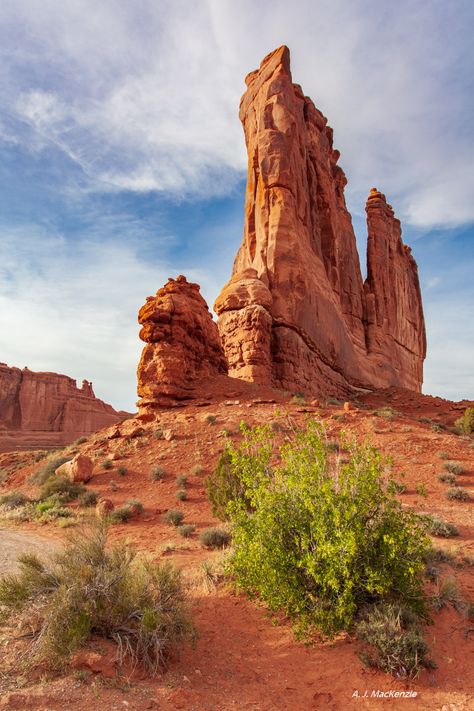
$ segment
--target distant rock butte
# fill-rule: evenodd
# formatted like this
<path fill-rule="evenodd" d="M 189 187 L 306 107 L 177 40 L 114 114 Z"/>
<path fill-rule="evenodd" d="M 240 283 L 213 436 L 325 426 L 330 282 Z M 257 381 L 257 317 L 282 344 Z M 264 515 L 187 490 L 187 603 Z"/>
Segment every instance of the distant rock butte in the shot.
<path fill-rule="evenodd" d="M 215 302 L 219 329 L 229 366 L 229 375 L 246 380 L 268 383 L 279 388 L 332 395 L 345 395 L 357 388 L 370 389 L 395 385 L 420 391 L 426 346 L 422 305 L 416 264 L 408 248 L 402 244 L 400 224 L 382 193 L 372 188 L 367 203 L 368 243 L 366 280 L 363 284 L 352 221 L 343 197 L 346 178 L 338 163 L 339 152 L 333 148 L 333 135 L 325 117 L 292 81 L 289 48 L 282 46 L 264 59 L 259 69 L 246 76 L 247 90 L 241 100 L 240 111 L 248 153 L 248 172 L 243 243 L 236 256 L 232 277 Z"/>
<path fill-rule="evenodd" d="M 139 312 L 138 320 L 141 325 L 140 337 L 146 344 L 143 350 L 137 372 L 140 413 L 152 412 L 156 406 L 168 404 L 171 400 L 185 400 L 196 396 L 196 386 L 210 376 L 227 373 L 227 363 L 220 340 L 217 325 L 213 320 L 206 303 L 200 293 L 198 285 L 187 281 L 183 275 L 171 280 L 153 296 L 149 296 Z"/>
<path fill-rule="evenodd" d="M 231 377 L 259 385 L 326 396 L 346 396 L 354 392 L 397 386 L 420 392 L 426 347 L 423 313 L 417 268 L 409 248 L 402 243 L 400 225 L 384 195 L 373 187 L 367 201 L 367 279 L 363 282 L 352 222 L 343 197 L 347 178 L 338 164 L 339 152 L 333 148 L 333 135 L 325 117 L 291 80 L 289 48 L 282 46 L 264 59 L 259 69 L 246 76 L 247 90 L 241 100 L 240 111 L 248 153 L 248 173 L 243 241 L 235 259 L 232 275 L 213 306 L 218 316 L 218 333 L 197 285 L 188 284 L 183 276 L 171 281 L 143 306 L 138 317 L 143 326 L 140 337 L 147 342 L 138 370 L 141 412 L 172 400 L 196 396 L 206 376 L 228 372 Z"/>
<path fill-rule="evenodd" d="M 91 433 L 122 420 L 128 413 L 118 412 L 110 405 L 95 397 L 91 382 L 83 381 L 81 389 L 77 388 L 76 381 L 68 376 L 49 372 L 33 372 L 27 368 L 21 369 L 0 364 L 0 452 L 16 449 L 46 448 L 63 446 L 80 437 Z"/>

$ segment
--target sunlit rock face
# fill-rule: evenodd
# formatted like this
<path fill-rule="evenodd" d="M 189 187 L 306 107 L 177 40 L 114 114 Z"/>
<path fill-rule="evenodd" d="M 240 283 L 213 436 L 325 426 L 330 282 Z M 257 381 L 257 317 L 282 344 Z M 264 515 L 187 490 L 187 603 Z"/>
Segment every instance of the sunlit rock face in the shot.
<path fill-rule="evenodd" d="M 347 179 L 338 164 L 339 152 L 333 148 L 333 134 L 324 116 L 291 78 L 289 48 L 282 46 L 264 59 L 259 69 L 246 76 L 247 89 L 241 100 L 240 111 L 248 153 L 248 170 L 243 241 L 235 259 L 232 276 L 215 303 L 220 334 L 229 365 L 229 376 L 291 390 L 337 395 L 368 388 L 396 385 L 420 391 L 426 346 L 422 304 L 416 264 L 408 247 L 402 244 L 400 224 L 382 194 L 373 188 L 367 203 L 368 238 L 367 281 L 363 283 L 353 227 L 343 194 Z"/>

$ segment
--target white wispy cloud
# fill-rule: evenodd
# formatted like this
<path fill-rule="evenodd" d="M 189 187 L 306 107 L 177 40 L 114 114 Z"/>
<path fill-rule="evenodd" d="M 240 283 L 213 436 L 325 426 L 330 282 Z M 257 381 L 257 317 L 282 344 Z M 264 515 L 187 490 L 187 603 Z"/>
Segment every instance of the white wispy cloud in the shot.
<path fill-rule="evenodd" d="M 201 0 L 198 4 L 183 0 L 141 0 L 133 4 L 120 0 L 71 0 L 4 0 L 0 9 L 5 106 L 44 139 L 61 148 L 94 181 L 105 186 L 138 191 L 161 190 L 187 194 L 213 195 L 227 191 L 245 168 L 246 159 L 237 110 L 245 73 L 255 67 L 266 52 L 285 41 L 292 49 L 294 77 L 329 117 L 348 177 L 351 208 L 361 211 L 372 183 L 383 188 L 403 218 L 417 225 L 460 224 L 474 219 L 473 189 L 474 129 L 467 117 L 472 115 L 472 44 L 467 19 L 473 15 L 471 3 L 459 0 L 454 13 L 441 1 L 416 4 L 403 0 L 394 5 L 348 0 L 329 3 L 306 0 L 291 4 L 282 0 L 262 1 Z"/>

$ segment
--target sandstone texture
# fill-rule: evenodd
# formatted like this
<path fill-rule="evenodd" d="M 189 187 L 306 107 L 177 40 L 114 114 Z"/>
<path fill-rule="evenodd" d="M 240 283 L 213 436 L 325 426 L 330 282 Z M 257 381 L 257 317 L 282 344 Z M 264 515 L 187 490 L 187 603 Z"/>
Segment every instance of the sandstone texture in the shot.
<path fill-rule="evenodd" d="M 353 227 L 343 194 L 347 179 L 338 164 L 339 152 L 333 148 L 332 130 L 323 115 L 291 78 L 289 49 L 284 45 L 266 57 L 258 70 L 246 76 L 247 89 L 241 101 L 240 110 L 248 153 L 248 172 L 243 243 L 235 259 L 232 276 L 215 302 L 220 334 L 229 365 L 229 376 L 287 389 L 341 396 L 357 390 L 396 386 L 420 391 L 426 346 L 422 305 L 416 264 L 408 248 L 402 242 L 400 224 L 382 194 L 373 188 L 367 203 L 368 241 L 367 280 L 363 283 Z"/>
<path fill-rule="evenodd" d="M 60 476 L 64 476 L 73 482 L 87 483 L 91 478 L 93 469 L 93 461 L 87 456 L 79 453 L 71 460 L 65 463 L 56 469 L 56 475 Z"/>
<path fill-rule="evenodd" d="M 138 320 L 141 325 L 140 337 L 146 344 L 143 350 L 137 372 L 139 401 L 138 406 L 141 415 L 151 412 L 158 406 L 167 404 L 175 400 L 186 400 L 196 396 L 203 381 L 213 376 L 227 373 L 227 363 L 220 340 L 217 327 L 201 294 L 198 285 L 188 282 L 183 275 L 170 280 L 157 292 L 156 296 L 147 298 L 146 302 L 139 312 Z"/>
<path fill-rule="evenodd" d="M 26 368 L 22 369 L 0 364 L 0 451 L 19 449 L 44 448 L 63 446 L 84 435 L 88 435 L 103 427 L 111 425 L 121 420 L 127 413 L 117 412 L 114 408 L 95 397 L 91 382 L 83 381 L 81 389 L 77 387 L 75 380 L 65 375 L 47 372 L 33 372 Z"/>

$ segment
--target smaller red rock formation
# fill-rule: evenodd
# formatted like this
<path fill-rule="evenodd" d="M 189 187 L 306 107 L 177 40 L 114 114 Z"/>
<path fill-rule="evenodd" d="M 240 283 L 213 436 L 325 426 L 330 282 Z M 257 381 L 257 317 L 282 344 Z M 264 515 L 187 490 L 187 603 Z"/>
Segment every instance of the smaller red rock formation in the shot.
<path fill-rule="evenodd" d="M 76 386 L 76 381 L 68 376 L 49 372 L 34 372 L 26 368 L 22 370 L 0 362 L 0 451 L 25 449 L 59 447 L 70 443 L 81 436 L 90 434 L 104 427 L 109 426 L 121 420 L 127 413 L 115 411 L 112 406 L 95 397 L 91 382 L 84 380 L 80 389 Z"/>
<path fill-rule="evenodd" d="M 145 305 L 140 309 L 138 319 L 141 325 L 140 338 L 147 344 L 143 350 L 137 372 L 140 415 L 152 413 L 157 406 L 166 405 L 175 400 L 185 400 L 195 397 L 203 380 L 212 376 L 227 373 L 227 363 L 216 326 L 197 284 L 189 283 L 183 275 L 171 280 L 157 292 L 156 296 L 147 298 Z"/>

